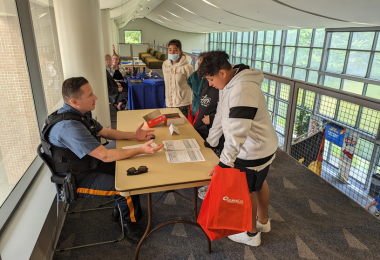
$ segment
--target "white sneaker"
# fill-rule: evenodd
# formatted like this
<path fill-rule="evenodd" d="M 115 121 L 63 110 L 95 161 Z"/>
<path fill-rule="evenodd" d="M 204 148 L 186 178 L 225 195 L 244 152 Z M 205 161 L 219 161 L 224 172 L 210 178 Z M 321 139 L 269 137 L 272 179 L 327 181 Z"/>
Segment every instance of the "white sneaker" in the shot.
<path fill-rule="evenodd" d="M 233 235 L 228 236 L 229 239 L 236 242 L 245 244 L 251 246 L 259 246 L 261 243 L 261 232 L 257 231 L 259 232 L 253 237 L 248 236 L 247 232 L 244 232 Z"/>
<path fill-rule="evenodd" d="M 266 224 L 264 224 L 260 223 L 257 219 L 256 223 L 256 227 L 257 231 L 263 232 L 266 233 L 270 232 L 271 230 L 270 218 L 268 218 L 268 220 Z"/>
<path fill-rule="evenodd" d="M 203 200 L 207 192 L 207 190 L 209 186 L 210 185 L 205 185 L 207 186 L 204 186 L 200 188 L 199 187 L 198 193 L 198 197 Z"/>

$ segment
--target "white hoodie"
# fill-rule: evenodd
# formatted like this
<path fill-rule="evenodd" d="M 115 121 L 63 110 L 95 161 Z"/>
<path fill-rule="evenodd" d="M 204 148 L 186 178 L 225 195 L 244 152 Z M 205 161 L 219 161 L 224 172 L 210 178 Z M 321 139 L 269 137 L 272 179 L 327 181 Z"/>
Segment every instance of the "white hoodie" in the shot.
<path fill-rule="evenodd" d="M 260 70 L 254 69 L 245 69 L 234 76 L 224 89 L 219 92 L 219 103 L 212 127 L 206 140 L 211 147 L 216 147 L 222 134 L 224 134 L 225 139 L 224 148 L 220 157 L 220 161 L 224 164 L 233 167 L 237 158 L 244 160 L 249 164 L 256 160 L 265 158 L 275 153 L 278 146 L 278 138 L 271 121 L 265 98 L 260 86 L 263 80 L 263 74 Z"/>
<path fill-rule="evenodd" d="M 176 65 L 172 65 L 171 59 L 168 59 L 163 63 L 162 68 L 164 76 L 165 86 L 165 95 L 166 107 L 178 107 L 190 105 L 192 102 L 193 93 L 190 87 L 187 82 L 187 80 L 193 72 L 193 68 L 190 64 L 188 59 L 186 55 L 183 55 L 180 60 Z"/>

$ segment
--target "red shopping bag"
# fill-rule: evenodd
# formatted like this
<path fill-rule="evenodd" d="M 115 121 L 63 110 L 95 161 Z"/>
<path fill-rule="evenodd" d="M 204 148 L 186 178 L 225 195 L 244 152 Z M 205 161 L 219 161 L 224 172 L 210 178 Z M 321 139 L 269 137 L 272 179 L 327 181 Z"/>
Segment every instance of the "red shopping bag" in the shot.
<path fill-rule="evenodd" d="M 251 230 L 252 228 L 252 210 L 249 192 L 245 173 L 237 169 L 229 168 L 221 168 L 217 166 L 214 168 L 218 171 L 214 175 L 203 202 L 199 216 L 197 221 L 211 240 L 213 241 L 233 234 Z"/>

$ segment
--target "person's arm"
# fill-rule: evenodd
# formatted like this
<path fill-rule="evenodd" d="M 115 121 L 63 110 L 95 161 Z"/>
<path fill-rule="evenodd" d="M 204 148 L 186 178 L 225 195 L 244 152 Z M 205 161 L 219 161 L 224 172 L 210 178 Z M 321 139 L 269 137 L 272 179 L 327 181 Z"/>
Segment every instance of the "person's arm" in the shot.
<path fill-rule="evenodd" d="M 192 74 L 188 77 L 187 82 L 191 89 L 193 89 L 193 76 L 194 78 L 193 74 Z"/>
<path fill-rule="evenodd" d="M 227 131 L 224 133 L 225 139 L 224 148 L 222 153 L 220 157 L 220 161 L 219 166 L 224 167 L 233 167 L 238 154 L 239 154 L 241 146 L 244 144 L 248 136 L 253 121 L 257 112 L 258 105 L 256 101 L 253 97 L 246 93 L 240 92 L 231 93 L 229 102 L 230 108 L 229 117 L 226 123 L 225 121 Z"/>
<path fill-rule="evenodd" d="M 210 113 L 209 115 L 210 125 L 208 126 L 212 126 L 214 121 L 215 115 L 215 113 Z"/>
<path fill-rule="evenodd" d="M 142 128 L 144 124 L 143 122 L 137 129 L 136 132 L 123 132 L 118 130 L 110 129 L 103 127 L 103 129 L 99 132 L 99 136 L 100 135 L 107 139 L 112 140 L 136 139 L 139 140 L 146 140 L 150 139 L 153 135 L 155 130 L 152 129 L 148 130 L 143 130 Z"/>
<path fill-rule="evenodd" d="M 215 114 L 212 126 L 209 131 L 209 133 L 207 138 L 204 143 L 205 147 L 211 148 L 215 148 L 219 143 L 219 140 L 223 133 L 222 125 L 221 120 L 221 113 L 222 113 L 220 104 L 219 106 L 218 104 L 217 109 L 216 114 Z M 222 92 L 220 90 L 219 95 L 219 102 L 221 99 L 220 97 Z"/>
<path fill-rule="evenodd" d="M 131 149 L 109 149 L 111 150 L 106 149 L 103 145 L 101 145 L 89 153 L 87 154 L 98 159 L 104 162 L 111 162 L 121 160 L 135 156 L 141 154 L 151 154 L 155 153 L 161 149 L 164 145 L 162 144 L 155 146 L 157 147 L 152 147 L 151 144 L 153 140 L 150 141 L 145 143 L 142 147 Z"/>
<path fill-rule="evenodd" d="M 371 208 L 373 206 L 377 203 L 374 199 L 369 205 L 364 208 L 367 210 L 369 210 L 370 206 Z"/>

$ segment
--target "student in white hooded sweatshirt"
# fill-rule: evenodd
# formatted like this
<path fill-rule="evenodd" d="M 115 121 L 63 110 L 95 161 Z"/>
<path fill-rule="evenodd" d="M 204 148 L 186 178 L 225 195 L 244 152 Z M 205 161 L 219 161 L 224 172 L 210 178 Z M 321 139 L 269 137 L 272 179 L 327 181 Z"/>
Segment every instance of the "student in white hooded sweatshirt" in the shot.
<path fill-rule="evenodd" d="M 219 89 L 219 102 L 213 124 L 205 143 L 206 147 L 212 148 L 216 147 L 222 134 L 225 138 L 224 148 L 221 154 L 219 165 L 224 168 L 237 168 L 246 173 L 248 186 L 251 198 L 252 210 L 252 230 L 229 236 L 230 240 L 252 246 L 259 246 L 261 242 L 261 232 L 270 232 L 270 221 L 267 217 L 269 200 L 269 189 L 265 179 L 268 173 L 270 165 L 274 159 L 278 144 L 278 138 L 272 124 L 264 95 L 260 88 L 263 78 L 263 74 L 260 70 L 252 69 L 242 64 L 232 67 L 228 61 L 229 55 L 222 51 L 212 51 L 202 54 L 203 59 L 198 71 L 199 77 L 207 78 L 209 85 Z M 213 176 L 214 171 L 208 175 Z"/>
<path fill-rule="evenodd" d="M 164 62 L 162 66 L 162 70 L 164 75 L 165 87 L 165 97 L 166 107 L 174 107 L 179 108 L 187 119 L 189 112 L 192 101 L 193 93 L 187 81 L 190 76 L 193 72 L 193 67 L 191 66 L 187 57 L 182 51 L 182 43 L 178 40 L 174 39 L 169 42 L 168 49 L 168 59 Z"/>

